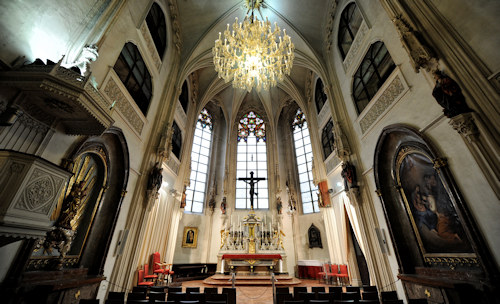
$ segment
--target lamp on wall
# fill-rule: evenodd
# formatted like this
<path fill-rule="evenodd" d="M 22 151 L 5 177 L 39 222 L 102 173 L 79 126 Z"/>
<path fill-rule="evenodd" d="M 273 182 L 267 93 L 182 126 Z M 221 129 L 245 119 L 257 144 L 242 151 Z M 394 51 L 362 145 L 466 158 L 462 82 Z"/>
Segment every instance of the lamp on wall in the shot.
<path fill-rule="evenodd" d="M 232 80 L 234 87 L 246 90 L 250 92 L 254 86 L 259 92 L 263 87 L 266 91 L 271 87 L 276 86 L 277 81 L 282 81 L 285 75 L 289 75 L 293 65 L 294 53 L 294 46 L 283 28 L 283 37 L 279 36 L 282 31 L 275 22 L 273 31 L 269 21 L 260 21 L 254 14 L 254 9 L 260 12 L 260 8 L 265 8 L 264 0 L 246 0 L 247 13 L 242 23 L 238 23 L 237 17 L 230 32 L 229 23 L 224 33 L 224 40 L 220 32 L 212 50 L 215 69 L 218 73 L 219 77 L 228 82 Z M 275 38 L 278 37 L 279 43 Z"/>

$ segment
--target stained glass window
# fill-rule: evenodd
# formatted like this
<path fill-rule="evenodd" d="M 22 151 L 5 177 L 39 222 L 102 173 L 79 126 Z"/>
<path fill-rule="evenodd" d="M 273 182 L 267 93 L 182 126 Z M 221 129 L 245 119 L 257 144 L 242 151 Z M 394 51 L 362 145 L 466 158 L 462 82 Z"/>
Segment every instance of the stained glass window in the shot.
<path fill-rule="evenodd" d="M 258 141 L 262 140 L 266 141 L 265 132 L 265 125 L 263 119 L 252 111 L 243 116 L 240 121 L 238 128 L 238 143 L 242 138 L 246 142 L 248 137 L 251 133 L 255 135 Z"/>
<path fill-rule="evenodd" d="M 252 171 L 254 172 L 254 177 L 267 178 L 255 184 L 254 209 L 268 209 L 269 205 L 267 163 L 267 156 L 265 126 L 263 119 L 257 114 L 253 112 L 249 112 L 243 116 L 240 120 L 238 128 L 237 159 L 236 175 L 237 179 L 236 184 L 236 198 L 235 205 L 237 209 L 250 209 L 250 197 L 249 193 L 250 187 L 245 181 L 238 180 L 238 178 L 249 178 Z"/>
<path fill-rule="evenodd" d="M 206 190 L 208 182 L 208 172 L 211 146 L 212 136 L 212 117 L 206 109 L 203 109 L 199 115 L 193 139 L 193 146 L 191 156 L 191 167 L 190 184 L 186 191 L 186 202 L 185 211 L 196 213 L 201 213 L 203 210 Z"/>
<path fill-rule="evenodd" d="M 307 214 L 308 213 L 319 212 L 318 199 L 318 188 L 313 184 L 312 167 L 313 156 L 312 151 L 312 147 L 306 119 L 304 114 L 299 107 L 292 125 L 294 142 L 299 178 L 301 197 L 302 199 L 303 213 Z"/>

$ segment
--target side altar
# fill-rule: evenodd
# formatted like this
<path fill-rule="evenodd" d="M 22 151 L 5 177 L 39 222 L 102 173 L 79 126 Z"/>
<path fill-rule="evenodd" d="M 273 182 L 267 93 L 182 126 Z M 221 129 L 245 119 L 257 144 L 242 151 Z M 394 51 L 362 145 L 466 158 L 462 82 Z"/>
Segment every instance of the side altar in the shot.
<path fill-rule="evenodd" d="M 286 265 L 286 256 L 283 245 L 283 239 L 285 235 L 280 228 L 279 221 L 275 226 L 273 221 L 268 225 L 260 218 L 255 213 L 253 208 L 248 215 L 241 220 L 231 225 L 227 228 L 221 230 L 221 244 L 218 256 L 217 272 L 222 274 L 226 273 L 253 274 L 268 274 L 272 273 L 283 274 L 287 273 Z"/>

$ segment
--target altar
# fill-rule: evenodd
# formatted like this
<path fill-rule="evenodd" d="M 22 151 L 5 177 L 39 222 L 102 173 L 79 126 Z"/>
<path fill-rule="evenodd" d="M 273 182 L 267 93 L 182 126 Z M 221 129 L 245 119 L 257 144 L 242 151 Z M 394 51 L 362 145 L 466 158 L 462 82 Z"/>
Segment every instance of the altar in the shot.
<path fill-rule="evenodd" d="M 283 245 L 283 239 L 285 235 L 281 229 L 279 222 L 261 220 L 252 209 L 249 214 L 240 221 L 231 222 L 229 226 L 221 230 L 221 244 L 218 256 L 217 273 L 222 274 L 229 273 L 255 275 L 268 275 L 272 273 L 283 274 L 287 274 L 286 263 L 286 256 Z"/>
<path fill-rule="evenodd" d="M 232 272 L 239 268 L 240 269 L 238 272 L 242 273 L 244 272 L 252 274 L 252 273 L 269 271 L 273 273 L 277 266 L 278 268 L 278 273 L 282 273 L 283 265 L 282 260 L 282 256 L 279 254 L 223 254 L 221 261 L 221 269 L 225 269 L 226 264 Z"/>

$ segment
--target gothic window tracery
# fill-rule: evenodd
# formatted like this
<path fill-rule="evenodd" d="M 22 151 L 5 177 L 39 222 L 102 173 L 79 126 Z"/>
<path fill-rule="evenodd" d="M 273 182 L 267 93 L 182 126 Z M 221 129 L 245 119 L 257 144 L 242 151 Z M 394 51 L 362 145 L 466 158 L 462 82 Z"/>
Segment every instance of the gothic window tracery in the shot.
<path fill-rule="evenodd" d="M 212 122 L 212 117 L 208 111 L 204 108 L 199 115 L 194 134 L 193 142 L 193 146 L 191 154 L 191 165 L 190 184 L 186 191 L 186 202 L 185 211 L 196 213 L 201 213 L 203 210 L 205 196 L 208 180 L 208 173 L 211 148 L 213 123 Z"/>
<path fill-rule="evenodd" d="M 237 209 L 250 209 L 249 184 L 243 181 L 237 179 L 250 177 L 250 171 L 254 172 L 254 177 L 262 177 L 267 179 L 255 184 L 255 193 L 257 193 L 254 199 L 254 208 L 259 209 L 268 209 L 269 207 L 267 160 L 266 133 L 265 124 L 260 115 L 250 111 L 241 118 L 238 125 L 237 149 L 236 186 L 236 198 L 235 205 Z"/>
<path fill-rule="evenodd" d="M 313 154 L 307 122 L 304 114 L 300 108 L 299 108 L 292 123 L 295 152 L 302 200 L 303 213 L 307 214 L 308 213 L 319 212 L 318 199 L 318 188 L 313 184 L 312 168 Z"/>

